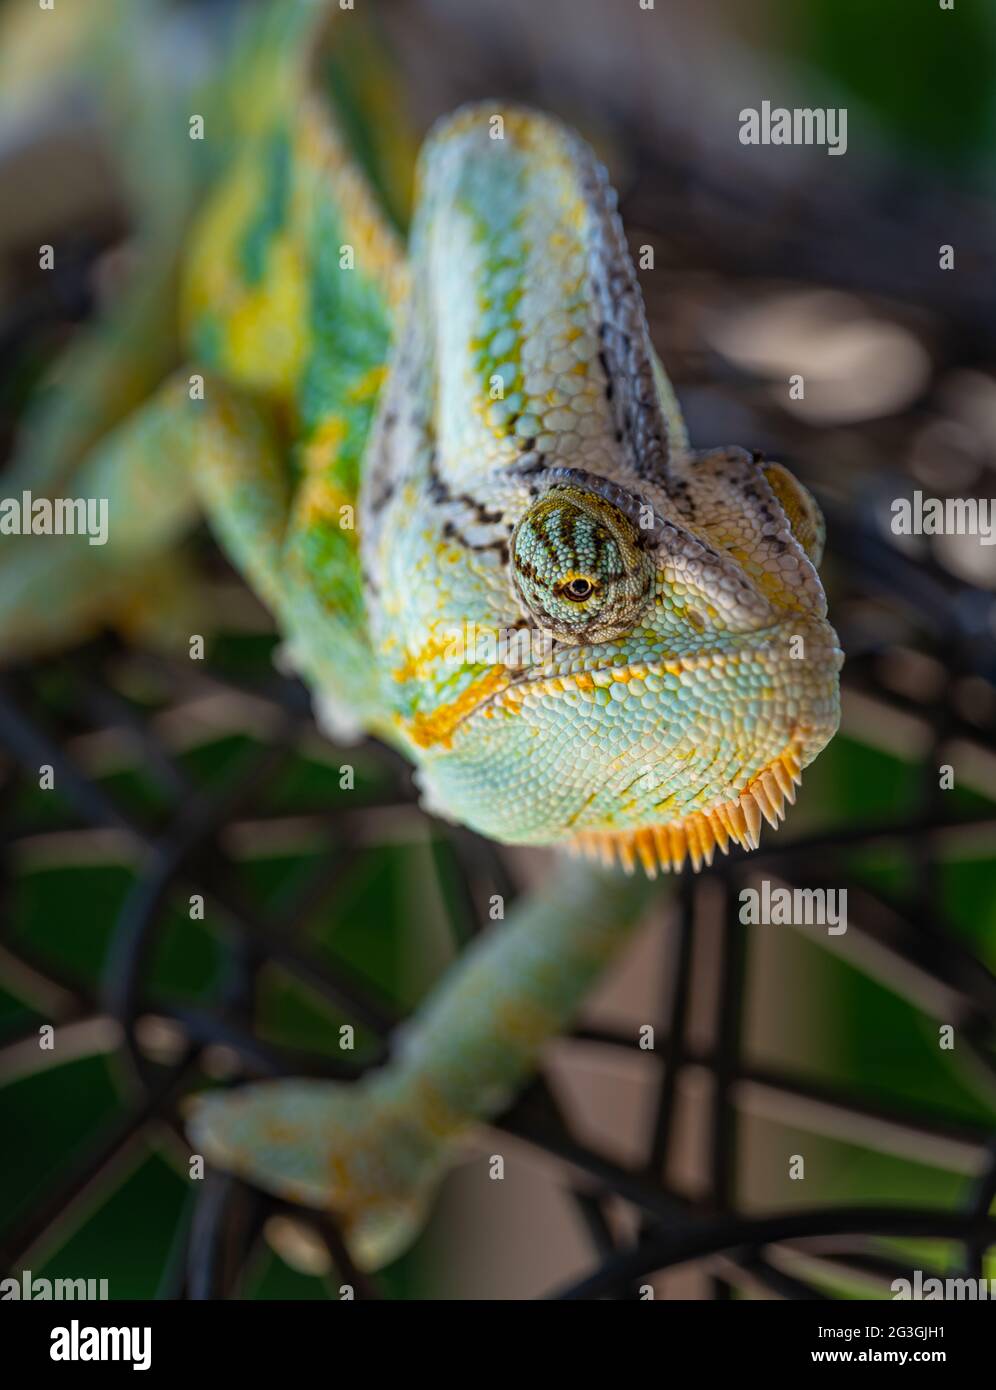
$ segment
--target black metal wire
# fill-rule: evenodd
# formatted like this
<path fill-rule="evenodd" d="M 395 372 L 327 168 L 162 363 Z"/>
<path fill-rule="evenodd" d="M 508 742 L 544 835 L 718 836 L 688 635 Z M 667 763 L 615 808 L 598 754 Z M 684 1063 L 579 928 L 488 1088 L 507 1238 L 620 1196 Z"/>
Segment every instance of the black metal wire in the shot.
<path fill-rule="evenodd" d="M 959 1243 L 965 1271 L 978 1277 L 996 1234 L 996 1125 L 957 1121 L 798 1075 L 788 1059 L 782 1068 L 753 1064 L 741 1048 L 747 942 L 728 906 L 748 874 L 772 869 L 790 886 L 816 882 L 849 890 L 849 929 L 896 966 L 894 989 L 909 998 L 909 974 L 946 990 L 955 1002 L 959 1042 L 989 1077 L 996 1074 L 996 979 L 945 920 L 937 879 L 941 835 L 996 832 L 992 811 L 952 814 L 937 794 L 936 765 L 946 741 L 996 750 L 996 717 L 970 721 L 954 700 L 958 679 L 974 674 L 996 689 L 991 593 L 947 574 L 930 556 L 904 556 L 875 529 L 865 498 L 822 497 L 838 581 L 834 612 L 873 594 L 914 631 L 945 674 L 944 686 L 927 702 L 886 686 L 877 659 L 889 651 L 842 627 L 846 688 L 930 725 L 915 801 L 891 819 L 794 835 L 791 824 L 748 858 L 736 849 L 697 879 L 685 874 L 673 886 L 671 950 L 661 983 L 654 1052 L 607 1028 L 579 1027 L 571 1037 L 579 1060 L 589 1048 L 623 1049 L 657 1071 L 645 1157 L 630 1170 L 578 1138 L 542 1077 L 529 1086 L 496 1126 L 558 1161 L 591 1252 L 590 1270 L 554 1296 L 633 1298 L 641 1281 L 681 1265 L 699 1268 L 719 1298 L 753 1285 L 786 1299 L 826 1298 L 828 1290 L 800 1274 L 799 1258 L 828 1277 L 862 1277 L 884 1286 L 911 1273 L 882 1241 L 901 1236 L 936 1237 Z M 0 951 L 61 1001 L 51 1020 L 59 1027 L 111 1019 L 121 1030 L 122 1109 L 15 1220 L 0 1242 L 0 1269 L 18 1268 L 40 1246 L 56 1243 L 89 1193 L 111 1180 L 151 1129 L 165 1127 L 182 1140 L 182 1101 L 201 1086 L 214 1049 L 234 1053 L 244 1077 L 304 1075 L 351 1081 L 382 1060 L 397 1013 L 368 988 L 309 949 L 303 927 L 342 891 L 348 878 L 356 808 L 315 809 L 329 847 L 321 862 L 272 905 L 254 903 L 225 844 L 232 821 L 251 815 L 254 790 L 283 766 L 302 735 L 313 731 L 308 695 L 296 681 L 275 677 L 249 685 L 224 668 L 182 666 L 149 651 L 127 655 L 169 690 L 250 696 L 276 731 L 219 789 L 200 784 L 180 766 L 154 722 L 119 694 L 116 668 L 123 651 L 112 637 L 0 677 Z M 774 276 L 871 291 L 930 309 L 954 328 L 965 365 L 994 345 L 993 275 L 941 278 L 922 271 L 937 197 L 918 197 L 904 220 L 887 198 L 829 206 L 817 184 L 781 194 L 792 206 L 773 205 L 771 191 L 695 164 L 669 164 L 630 130 L 633 163 L 645 171 L 623 209 L 626 225 L 668 230 L 672 261 L 730 276 Z M 828 1206 L 760 1218 L 741 1211 L 738 1088 L 748 1083 L 775 1096 L 786 1114 L 818 1104 L 844 1121 L 877 1120 L 916 1141 L 948 1140 L 978 1149 L 979 1174 L 950 1209 Z M 98 992 L 13 934 L 12 900 L 20 842 L 82 827 L 116 831 L 135 858 L 134 883 L 116 923 Z M 287 1205 L 226 1175 L 214 1174 L 196 1188 L 177 1225 L 157 1295 L 198 1299 L 238 1296 L 267 1219 L 290 1212 L 324 1244 L 338 1277 L 363 1299 L 383 1296 L 382 1282 L 357 1270 L 330 1216 Z M 256 1002 L 261 971 L 276 962 L 377 1040 L 354 1065 L 285 1047 L 259 1036 Z M 148 977 L 169 901 L 191 891 L 203 894 L 221 928 L 227 978 L 214 1003 L 195 1006 L 162 996 Z M 484 905 L 494 892 L 510 907 L 517 887 L 501 850 L 467 831 L 433 825 L 433 860 L 454 943 L 466 943 L 487 921 Z M 144 816 L 119 803 L 72 755 L 76 735 L 113 729 L 127 732 L 162 798 L 162 813 Z M 682 1081 L 693 1066 L 712 1081 L 706 1195 L 693 1201 L 679 1189 L 674 1173 Z M 0 325 L 0 357 L 15 362 L 36 330 L 83 315 L 87 299 L 54 284 L 60 302 L 21 302 L 15 322 Z M 705 922 L 718 929 L 712 1040 L 706 1047 L 688 1038 L 693 956 Z M 857 846 L 900 845 L 913 871 L 911 892 L 892 897 L 857 880 L 848 857 Z M 21 772 L 52 764 L 69 819 L 39 827 L 16 810 Z M 360 810 L 414 809 L 408 771 L 390 751 L 371 743 L 362 752 L 378 765 L 390 790 L 362 802 Z M 993 264 L 991 227 L 943 201 L 963 263 Z M 807 434 L 754 392 L 753 409 L 788 455 L 805 456 Z M 150 1014 L 178 1028 L 183 1047 L 169 1066 L 151 1059 L 138 1026 Z M 636 1240 L 623 1239 L 611 1216 L 620 1201 L 640 1216 Z M 72 692 L 71 716 L 48 698 L 46 681 L 54 672 Z M 0 1068 L 28 1034 L 0 1039 Z M 826 239 L 817 230 L 845 218 L 850 228 Z"/>
<path fill-rule="evenodd" d="M 498 1124 L 561 1161 L 592 1250 L 592 1272 L 561 1293 L 565 1297 L 634 1297 L 639 1278 L 693 1260 L 709 1271 L 714 1296 L 728 1296 L 752 1283 L 784 1298 L 827 1298 L 826 1291 L 784 1268 L 777 1256 L 822 1233 L 849 1237 L 851 1247 L 822 1257 L 825 1268 L 882 1270 L 883 1254 L 861 1249 L 861 1237 L 933 1233 L 963 1243 L 965 1267 L 978 1273 L 994 1232 L 989 1213 L 996 1187 L 996 1129 L 955 1123 L 747 1062 L 739 1052 L 746 940 L 725 903 L 747 871 L 771 861 L 786 883 L 831 882 L 849 889 L 850 927 L 960 1000 L 959 1040 L 994 1075 L 996 980 L 976 954 L 946 928 L 936 894 L 895 901 L 844 874 L 839 854 L 875 835 L 906 843 L 913 858 L 931 858 L 936 827 L 991 825 L 988 814 L 949 821 L 923 778 L 924 795 L 901 822 L 791 841 L 791 827 L 748 859 L 736 853 L 699 877 L 677 880 L 677 928 L 662 990 L 656 1050 L 644 1055 L 660 1072 L 646 1159 L 641 1170 L 627 1171 L 575 1138 L 547 1088 L 537 1081 Z M 392 1011 L 318 960 L 290 931 L 297 916 L 327 906 L 348 873 L 347 859 L 332 860 L 274 909 L 245 903 L 236 867 L 222 849 L 225 827 L 244 812 L 308 725 L 307 705 L 286 688 L 273 695 L 278 741 L 251 754 L 219 790 L 192 787 L 154 731 L 152 720 L 129 711 L 126 720 L 171 807 L 157 828 L 125 809 L 76 765 L 60 728 L 50 728 L 41 695 L 45 665 L 20 671 L 0 685 L 0 739 L 14 766 L 56 765 L 59 785 L 83 825 L 121 830 L 138 854 L 134 885 L 119 915 L 99 998 L 3 932 L 0 947 L 70 995 L 61 1023 L 102 1016 L 117 1020 L 135 1083 L 124 1110 L 5 1236 L 1 1263 L 16 1268 L 37 1244 L 51 1242 L 83 1196 L 99 1184 L 151 1125 L 164 1123 L 181 1136 L 180 1101 L 197 1084 L 206 1051 L 222 1045 L 236 1053 L 246 1075 L 354 1078 L 384 1055 L 376 1052 L 354 1066 L 278 1046 L 255 1035 L 254 1002 L 259 970 L 278 959 L 358 1024 L 385 1040 L 395 1022 Z M 976 1144 L 985 1161 L 962 1206 L 948 1211 L 820 1208 L 804 1214 L 747 1220 L 739 1210 L 736 1088 L 741 1081 L 769 1087 L 785 1104 L 819 1102 L 843 1114 L 881 1120 L 909 1132 Z M 164 1273 L 162 1290 L 192 1298 L 232 1296 L 274 1200 L 226 1176 L 204 1184 Z M 170 896 L 193 886 L 225 907 L 229 982 L 216 1006 L 192 1007 L 158 997 L 145 979 Z M 456 939 L 465 942 L 480 927 L 483 890 L 510 886 L 493 850 L 468 832 L 439 827 L 436 863 Z M 707 1070 L 713 1077 L 709 1198 L 691 1203 L 674 1188 L 670 1168 L 680 1079 L 688 1065 Z M 706 912 L 720 925 L 714 1041 L 707 1050 L 689 1045 L 686 1035 L 695 920 Z M 123 712 L 114 691 L 115 644 L 104 640 L 54 663 L 67 680 L 80 671 L 91 728 L 121 727 Z M 379 1295 L 378 1282 L 354 1269 L 340 1233 L 327 1216 L 294 1208 L 326 1246 L 340 1278 L 364 1298 Z M 186 1040 L 182 1057 L 169 1068 L 149 1059 L 135 1025 L 148 1012 L 172 1021 Z M 608 1198 L 627 1200 L 642 1213 L 638 1243 L 620 1247 L 605 1203 Z M 633 1038 L 579 1028 L 577 1043 L 639 1050 Z M 6 890 L 10 887 L 10 854 L 23 834 L 40 834 L 9 819 L 4 827 Z M 857 668 L 861 688 L 891 701 L 870 668 Z M 877 581 L 888 568 L 880 541 L 870 567 Z M 209 670 L 198 677 L 228 689 L 229 676 Z M 390 804 L 404 805 L 409 792 L 399 779 Z"/>

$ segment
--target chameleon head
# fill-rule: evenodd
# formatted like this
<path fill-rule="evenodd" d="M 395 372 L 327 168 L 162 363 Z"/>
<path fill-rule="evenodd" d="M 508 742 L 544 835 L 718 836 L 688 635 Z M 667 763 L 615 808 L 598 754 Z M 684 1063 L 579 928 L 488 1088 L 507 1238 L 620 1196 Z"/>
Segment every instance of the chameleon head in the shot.
<path fill-rule="evenodd" d="M 817 505 L 786 470 L 732 449 L 687 459 L 676 509 L 653 484 L 639 491 L 565 469 L 540 478 L 511 530 L 506 569 L 531 641 L 522 664 L 488 665 L 488 650 L 462 654 L 476 673 L 485 672 L 482 698 L 461 707 L 454 725 L 419 749 L 420 781 L 431 806 L 501 841 L 557 844 L 649 871 L 711 861 L 716 846 L 756 847 L 763 819 L 776 827 L 803 771 L 834 734 L 838 720 L 838 672 L 842 660 L 814 564 L 823 542 Z"/>
<path fill-rule="evenodd" d="M 786 470 L 733 447 L 696 455 L 688 446 L 676 401 L 653 353 L 640 292 L 608 180 L 587 146 L 554 120 L 503 109 L 499 139 L 490 108 L 468 108 L 438 128 L 423 151 L 412 250 L 411 300 L 399 332 L 364 474 L 360 529 L 372 636 L 384 674 L 386 724 L 415 760 L 426 806 L 504 843 L 565 845 L 652 872 L 710 858 L 717 844 L 756 845 L 762 819 L 777 823 L 802 771 L 837 727 L 839 650 L 816 569 L 823 542 L 817 504 Z"/>

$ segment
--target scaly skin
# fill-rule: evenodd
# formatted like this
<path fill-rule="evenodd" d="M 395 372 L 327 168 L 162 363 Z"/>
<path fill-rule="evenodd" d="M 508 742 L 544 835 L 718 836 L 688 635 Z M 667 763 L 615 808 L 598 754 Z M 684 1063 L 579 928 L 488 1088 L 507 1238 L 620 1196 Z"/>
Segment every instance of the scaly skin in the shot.
<path fill-rule="evenodd" d="M 756 847 L 763 817 L 776 826 L 802 772 L 836 730 L 839 651 L 817 575 L 823 527 L 813 499 L 783 468 L 733 448 L 693 453 L 676 402 L 650 343 L 640 294 L 606 177 L 586 145 L 552 118 L 495 104 L 464 109 L 435 128 L 421 153 L 409 255 L 337 126 L 318 78 L 324 50 L 356 37 L 354 16 L 337 13 L 323 41 L 321 4 L 279 5 L 234 64 L 233 90 L 251 73 L 254 102 L 231 124 L 231 157 L 203 212 L 184 270 L 183 321 L 190 362 L 82 459 L 72 490 L 110 498 L 112 544 L 98 561 L 83 545 L 24 538 L 7 564 L 0 628 L 12 647 L 55 641 L 107 613 L 115 591 L 141 589 L 139 555 L 174 543 L 201 507 L 230 555 L 271 609 L 325 721 L 340 733 L 373 732 L 411 758 L 428 807 L 502 842 L 564 848 L 603 860 L 605 868 L 563 864 L 551 889 L 475 944 L 408 1026 L 389 1065 L 358 1085 L 273 1082 L 203 1099 L 190 1122 L 193 1141 L 216 1162 L 293 1199 L 335 1210 L 362 1265 L 379 1265 L 409 1244 L 462 1129 L 499 1111 L 633 929 L 649 888 L 610 869 L 698 867 L 731 841 Z M 404 175 L 375 149 L 367 167 L 402 206 Z M 190 376 L 205 378 L 204 400 L 190 397 Z"/>
<path fill-rule="evenodd" d="M 775 824 L 795 780 L 836 729 L 839 652 L 817 573 L 822 528 L 814 502 L 783 468 L 756 462 L 740 448 L 691 454 L 671 400 L 659 397 L 641 297 L 605 176 L 584 143 L 549 118 L 504 111 L 503 139 L 492 139 L 493 108 L 474 107 L 441 124 L 422 154 L 419 204 L 412 236 L 412 294 L 375 427 L 361 491 L 362 536 L 370 621 L 389 712 L 434 807 L 505 843 L 569 844 L 648 867 L 711 856 L 716 843 L 756 843 L 762 815 Z M 486 638 L 525 627 L 551 630 L 557 642 L 535 662 L 514 667 L 488 657 Z M 453 642 L 473 624 L 474 643 Z"/>

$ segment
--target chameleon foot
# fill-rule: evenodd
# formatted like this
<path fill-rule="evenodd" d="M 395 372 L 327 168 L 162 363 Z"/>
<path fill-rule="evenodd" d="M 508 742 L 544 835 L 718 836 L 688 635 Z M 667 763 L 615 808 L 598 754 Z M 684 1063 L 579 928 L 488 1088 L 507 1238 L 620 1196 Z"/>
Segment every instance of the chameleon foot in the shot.
<path fill-rule="evenodd" d="M 305 1079 L 261 1083 L 197 1098 L 187 1126 L 193 1145 L 213 1163 L 295 1203 L 331 1211 L 340 1222 L 352 1256 L 362 1269 L 376 1269 L 400 1255 L 420 1232 L 435 1184 L 446 1166 L 446 1146 L 413 1119 L 375 1077 L 371 1081 L 348 1084 Z"/>
<path fill-rule="evenodd" d="M 541 891 L 479 937 L 396 1036 L 393 1056 L 384 1067 L 354 1084 L 302 1079 L 267 1082 L 200 1097 L 187 1128 L 194 1146 L 212 1162 L 290 1200 L 336 1213 L 354 1258 L 364 1268 L 377 1268 L 399 1255 L 417 1236 L 439 1179 L 460 1156 L 459 1138 L 477 1122 L 498 1116 L 536 1067 L 542 1045 L 565 1027 L 589 988 L 626 944 L 650 896 L 649 884 L 578 863 L 565 865 Z"/>

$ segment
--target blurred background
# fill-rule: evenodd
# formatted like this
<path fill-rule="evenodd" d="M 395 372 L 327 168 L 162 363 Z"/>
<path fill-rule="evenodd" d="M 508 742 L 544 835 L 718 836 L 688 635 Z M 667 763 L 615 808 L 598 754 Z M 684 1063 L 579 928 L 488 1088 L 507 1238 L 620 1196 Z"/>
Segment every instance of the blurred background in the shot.
<path fill-rule="evenodd" d="M 983 1249 L 964 1222 L 987 1214 L 996 1195 L 996 552 L 973 536 L 895 537 L 891 503 L 912 495 L 991 498 L 996 461 L 996 9 L 964 0 L 949 12 L 932 0 L 656 0 L 651 10 L 632 0 L 373 0 L 367 4 L 416 142 L 435 118 L 469 98 L 516 98 L 560 114 L 594 143 L 613 176 L 632 249 L 653 248 L 641 278 L 655 345 L 675 384 L 696 447 L 738 443 L 785 462 L 821 499 L 830 529 L 823 577 L 846 657 L 842 732 L 811 769 L 785 829 L 697 877 L 665 882 L 633 949 L 591 1000 L 574 1035 L 550 1047 L 541 1078 L 494 1127 L 475 1136 L 415 1250 L 371 1280 L 352 1270 L 333 1222 L 270 1200 L 221 1175 L 189 1182 L 181 1102 L 195 1088 L 281 1074 L 352 1075 L 382 1059 L 386 1037 L 485 922 L 491 893 L 513 898 L 548 872 L 543 854 L 500 850 L 418 811 L 406 767 L 374 743 L 343 753 L 314 729 L 305 691 L 271 664 L 277 635 L 205 530 L 183 545 L 207 661 L 177 655 L 166 632 L 99 633 L 78 648 L 26 663 L 6 652 L 0 679 L 0 1264 L 53 1277 L 108 1277 L 112 1297 L 334 1298 L 345 1281 L 370 1298 L 529 1298 L 571 1290 L 634 1297 L 612 1262 L 637 1239 L 655 1248 L 645 1279 L 660 1297 L 890 1297 L 890 1280 L 909 1271 L 983 1271 Z M 26 0 L 7 0 L 0 12 L 10 42 L 0 103 L 0 445 L 7 452 L 41 383 L 57 413 L 62 352 L 102 369 L 89 325 L 152 274 L 100 102 L 25 61 Z M 154 51 L 125 56 L 196 88 L 248 3 L 170 5 Z M 848 889 L 848 932 L 739 925 L 736 894 L 760 880 Z M 848 108 L 847 152 L 740 144 L 740 110 L 771 105 Z M 773 1244 L 734 1223 L 800 1208 L 815 1213 L 809 1229 Z M 886 1228 L 890 1204 L 943 1213 L 930 1240 L 901 1239 Z M 672 1269 L 659 1248 L 701 1229 L 705 1253 Z M 357 1025 L 357 1051 L 344 1066 L 337 1029 Z M 38 270 L 38 243 L 59 242 L 56 271 Z M 39 764 L 56 767 L 56 791 L 38 791 Z M 505 1155 L 505 1181 L 488 1180 L 492 1153 Z M 55 1049 L 37 1047 L 42 1024 L 56 1025 Z M 355 791 L 340 790 L 340 766 L 356 766 Z M 189 920 L 192 893 L 205 896 L 205 920 Z M 790 398 L 789 376 L 804 375 L 805 399 Z M 656 1028 L 653 1052 L 637 1045 L 645 1023 Z M 791 1156 L 805 1157 L 805 1179 L 789 1178 Z M 955 1027 L 953 1050 L 938 1046 L 941 1025 Z M 165 334 L 159 369 L 176 349 Z"/>

